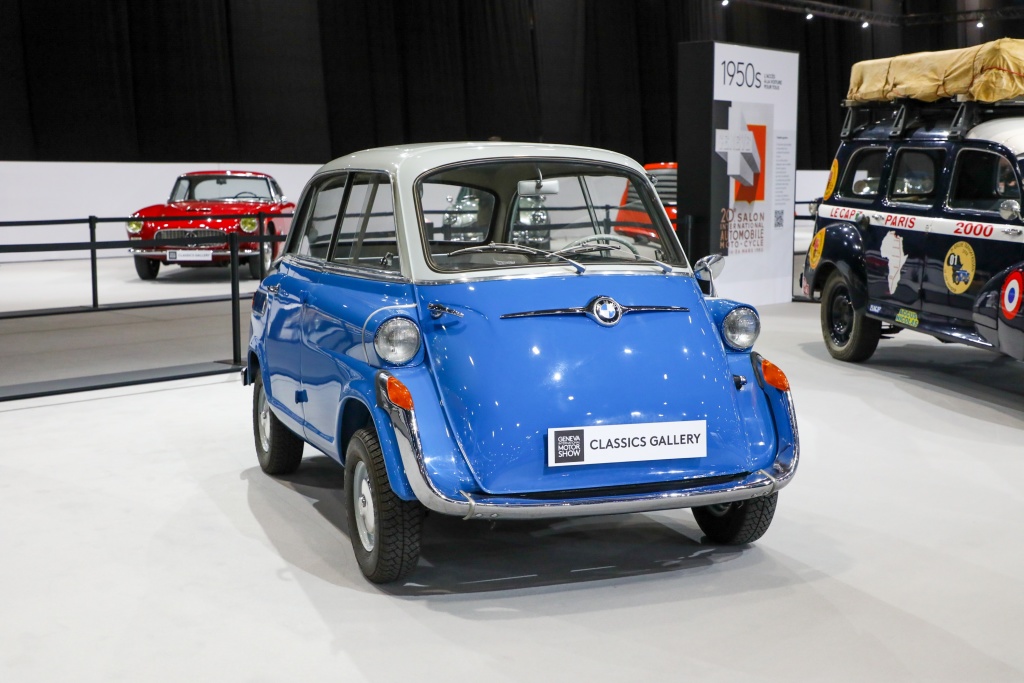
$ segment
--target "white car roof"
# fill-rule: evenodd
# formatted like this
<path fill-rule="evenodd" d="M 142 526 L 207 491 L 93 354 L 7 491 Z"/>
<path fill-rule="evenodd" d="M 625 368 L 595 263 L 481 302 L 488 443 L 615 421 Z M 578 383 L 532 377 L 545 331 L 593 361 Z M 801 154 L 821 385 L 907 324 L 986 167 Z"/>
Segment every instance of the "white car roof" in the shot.
<path fill-rule="evenodd" d="M 327 163 L 316 174 L 349 169 L 378 170 L 388 171 L 393 177 L 410 181 L 426 171 L 442 166 L 463 161 L 496 158 L 533 158 L 540 157 L 580 159 L 614 164 L 627 167 L 641 174 L 646 173 L 639 164 L 625 155 L 606 150 L 570 145 L 504 142 L 449 142 L 416 144 L 372 149 L 355 152 Z"/>
<path fill-rule="evenodd" d="M 1024 117 L 1010 117 L 996 119 L 984 122 L 971 129 L 966 135 L 967 139 L 991 141 L 1005 146 L 1016 156 L 1024 155 Z"/>

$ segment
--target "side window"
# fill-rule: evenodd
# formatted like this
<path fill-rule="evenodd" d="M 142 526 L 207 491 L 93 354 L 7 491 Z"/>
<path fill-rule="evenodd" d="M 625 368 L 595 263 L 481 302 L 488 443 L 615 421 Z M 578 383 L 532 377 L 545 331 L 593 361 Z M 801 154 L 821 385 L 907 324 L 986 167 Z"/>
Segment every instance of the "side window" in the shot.
<path fill-rule="evenodd" d="M 320 259 L 326 259 L 332 235 L 338 220 L 346 186 L 347 173 L 326 179 L 310 196 L 308 208 L 304 210 L 300 234 L 290 243 L 292 254 Z"/>
<path fill-rule="evenodd" d="M 929 150 L 901 150 L 897 155 L 895 162 L 892 182 L 889 197 L 892 202 L 922 204 L 933 204 L 935 199 L 937 179 L 940 173 L 945 153 Z"/>
<path fill-rule="evenodd" d="M 887 151 L 883 148 L 870 148 L 857 151 L 852 158 L 847 167 L 842 186 L 842 194 L 847 197 L 868 199 L 877 197 L 880 193 L 880 182 Z"/>
<path fill-rule="evenodd" d="M 998 154 L 982 150 L 963 149 L 957 156 L 953 184 L 950 192 L 949 206 L 954 208 L 987 211 L 998 211 L 1000 203 L 1008 198 L 1020 201 L 1021 196 L 1014 167 L 1008 159 Z"/>
<path fill-rule="evenodd" d="M 352 177 L 350 190 L 332 257 L 333 262 L 364 266 L 395 271 L 399 271 L 398 251 L 392 187 L 387 176 L 382 174 L 356 173 Z"/>

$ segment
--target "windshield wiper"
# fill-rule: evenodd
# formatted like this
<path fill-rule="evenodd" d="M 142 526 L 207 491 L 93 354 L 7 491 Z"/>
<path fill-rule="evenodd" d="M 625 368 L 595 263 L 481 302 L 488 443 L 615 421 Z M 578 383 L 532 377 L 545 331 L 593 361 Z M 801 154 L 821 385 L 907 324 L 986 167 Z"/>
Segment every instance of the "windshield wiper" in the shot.
<path fill-rule="evenodd" d="M 611 244 L 612 245 L 579 245 L 575 247 L 559 250 L 553 254 L 569 254 L 576 255 L 600 251 L 617 251 L 623 249 L 623 246 Z M 637 260 L 650 263 L 658 266 L 667 274 L 673 271 L 672 266 L 652 258 L 644 256 L 629 250 L 629 253 Z"/>
<path fill-rule="evenodd" d="M 503 253 L 516 253 L 534 255 L 539 255 L 547 257 L 554 257 L 566 262 L 575 268 L 578 274 L 584 273 L 586 269 L 579 263 L 557 252 L 548 251 L 522 245 L 506 243 L 497 243 L 495 242 L 461 249 L 448 253 L 448 257 L 469 253 L 478 253 L 491 251 Z"/>

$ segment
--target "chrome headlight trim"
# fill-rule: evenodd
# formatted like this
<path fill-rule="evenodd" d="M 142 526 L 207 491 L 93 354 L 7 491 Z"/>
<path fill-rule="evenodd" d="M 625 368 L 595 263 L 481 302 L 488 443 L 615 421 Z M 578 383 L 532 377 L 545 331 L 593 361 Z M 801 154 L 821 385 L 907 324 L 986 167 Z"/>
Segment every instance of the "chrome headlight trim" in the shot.
<path fill-rule="evenodd" d="M 745 306 L 739 306 L 728 313 L 722 321 L 722 336 L 727 345 L 733 349 L 743 351 L 750 349 L 754 344 L 760 333 L 759 317 L 753 309 Z"/>
<path fill-rule="evenodd" d="M 400 365 L 407 363 L 415 357 L 421 342 L 421 335 L 417 324 L 408 317 L 397 316 L 389 319 L 380 325 L 374 336 L 374 350 L 381 359 L 391 364 Z"/>

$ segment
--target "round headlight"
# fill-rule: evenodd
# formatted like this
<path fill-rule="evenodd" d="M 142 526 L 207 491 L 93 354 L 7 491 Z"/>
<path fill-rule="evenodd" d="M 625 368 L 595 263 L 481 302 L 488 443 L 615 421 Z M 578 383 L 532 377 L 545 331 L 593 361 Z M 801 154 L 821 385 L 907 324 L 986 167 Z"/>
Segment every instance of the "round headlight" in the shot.
<path fill-rule="evenodd" d="M 746 350 L 752 347 L 759 335 L 760 327 L 758 316 L 753 309 L 745 307 L 738 307 L 725 316 L 722 326 L 723 336 L 727 344 L 731 347 L 738 350 Z"/>
<path fill-rule="evenodd" d="M 247 233 L 252 233 L 256 231 L 258 227 L 258 222 L 256 218 L 250 217 L 240 219 L 239 224 L 241 230 Z"/>
<path fill-rule="evenodd" d="M 126 224 L 127 231 L 131 234 L 137 234 L 141 233 L 144 224 L 140 221 L 128 221 Z"/>
<path fill-rule="evenodd" d="M 374 347 L 377 354 L 385 361 L 395 364 L 403 364 L 412 359 L 417 353 L 420 343 L 420 334 L 417 326 L 410 318 L 400 317 L 395 317 L 384 322 L 378 329 L 374 338 Z"/>

